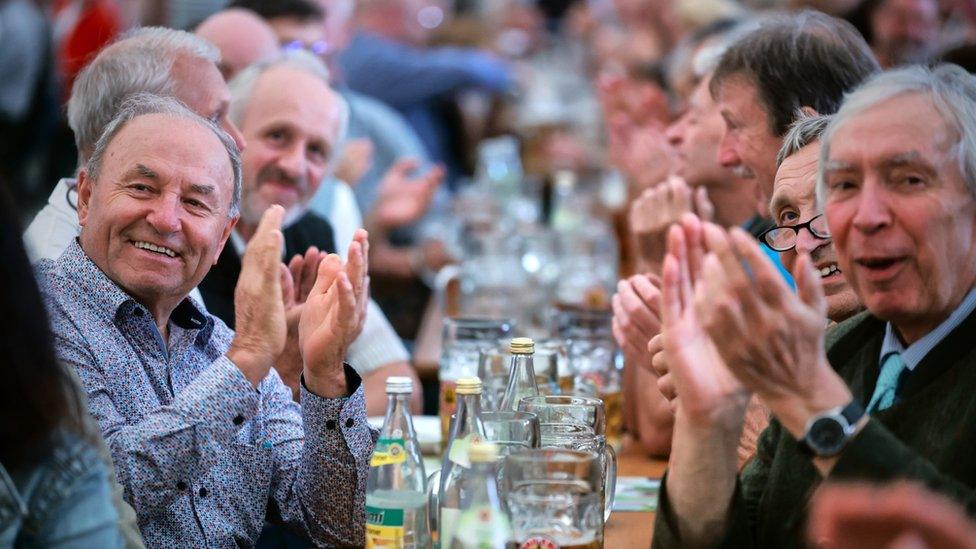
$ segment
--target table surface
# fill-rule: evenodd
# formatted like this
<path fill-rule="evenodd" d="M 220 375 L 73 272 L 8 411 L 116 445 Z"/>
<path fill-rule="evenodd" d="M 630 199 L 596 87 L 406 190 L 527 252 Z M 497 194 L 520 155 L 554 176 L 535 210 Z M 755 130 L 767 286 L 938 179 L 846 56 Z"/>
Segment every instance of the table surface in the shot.
<path fill-rule="evenodd" d="M 652 539 L 654 518 L 654 512 L 613 512 L 605 528 L 605 547 L 610 548 L 626 547 L 649 548 Z M 625 443 L 624 447 L 618 456 L 618 476 L 643 476 L 655 478 L 661 478 L 667 465 L 667 461 L 650 458 L 642 454 L 635 444 Z"/>

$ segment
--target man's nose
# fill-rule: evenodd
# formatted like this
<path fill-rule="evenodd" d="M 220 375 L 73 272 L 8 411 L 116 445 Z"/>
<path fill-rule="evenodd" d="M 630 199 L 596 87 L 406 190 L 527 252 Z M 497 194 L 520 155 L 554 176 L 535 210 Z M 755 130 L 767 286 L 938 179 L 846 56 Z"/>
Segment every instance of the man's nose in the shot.
<path fill-rule="evenodd" d="M 146 218 L 147 222 L 160 234 L 170 234 L 179 231 L 181 225 L 179 197 L 173 194 L 164 193 L 154 202 L 150 211 Z"/>
<path fill-rule="evenodd" d="M 246 147 L 246 141 L 240 129 L 231 121 L 225 117 L 225 122 L 222 126 L 222 128 L 231 138 L 237 146 L 240 152 L 243 152 Z"/>
<path fill-rule="evenodd" d="M 733 139 L 727 131 L 720 142 L 718 153 L 718 161 L 721 166 L 730 168 L 741 165 L 741 159 L 735 149 Z"/>
<path fill-rule="evenodd" d="M 882 184 L 877 178 L 870 176 L 864 180 L 858 197 L 856 213 L 852 221 L 853 225 L 857 230 L 868 233 L 879 230 L 891 223 L 891 212 L 888 202 L 889 197 Z"/>
<path fill-rule="evenodd" d="M 304 150 L 304 145 L 295 144 L 282 153 L 278 158 L 276 164 L 287 176 L 294 178 L 300 178 L 304 173 L 306 168 Z"/>
<path fill-rule="evenodd" d="M 810 254 L 816 249 L 829 243 L 831 239 L 826 239 L 815 236 L 808 226 L 804 228 L 800 229 L 796 237 L 796 241 L 795 246 L 798 253 Z"/>

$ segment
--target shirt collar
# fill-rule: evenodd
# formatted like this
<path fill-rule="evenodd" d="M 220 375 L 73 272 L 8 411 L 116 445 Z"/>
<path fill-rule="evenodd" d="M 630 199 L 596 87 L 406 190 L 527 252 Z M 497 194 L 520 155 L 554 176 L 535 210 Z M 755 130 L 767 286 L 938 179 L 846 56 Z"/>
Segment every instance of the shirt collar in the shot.
<path fill-rule="evenodd" d="M 885 334 L 880 353 L 879 362 L 883 363 L 889 354 L 896 352 L 901 354 L 902 359 L 907 369 L 913 370 L 922 359 L 966 318 L 976 309 L 976 286 L 970 290 L 962 301 L 950 315 L 937 327 L 917 341 L 906 348 L 897 335 L 893 326 L 890 322 L 886 323 Z"/>
<path fill-rule="evenodd" d="M 81 247 L 77 239 L 73 239 L 66 250 L 57 261 L 64 273 L 87 295 L 91 296 L 92 303 L 97 310 L 102 311 L 114 318 L 120 315 L 132 314 L 137 308 L 148 312 L 144 306 L 139 303 L 106 275 L 87 255 Z M 171 314 L 170 321 L 182 328 L 190 330 L 203 329 L 212 324 L 212 320 L 193 299 L 186 296 Z"/>

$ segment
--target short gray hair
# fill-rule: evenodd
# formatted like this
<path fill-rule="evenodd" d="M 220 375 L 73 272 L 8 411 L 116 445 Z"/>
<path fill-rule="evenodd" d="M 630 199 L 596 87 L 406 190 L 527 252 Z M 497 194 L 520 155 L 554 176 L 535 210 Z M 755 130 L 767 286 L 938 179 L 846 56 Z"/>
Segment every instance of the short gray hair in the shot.
<path fill-rule="evenodd" d="M 800 112 L 796 120 L 790 127 L 784 138 L 783 143 L 777 155 L 776 164 L 778 168 L 785 159 L 812 143 L 820 139 L 827 126 L 832 119 L 832 115 L 807 115 Z"/>
<path fill-rule="evenodd" d="M 829 157 L 831 139 L 836 131 L 853 117 L 883 102 L 901 95 L 916 93 L 927 95 L 948 128 L 956 133 L 958 139 L 953 148 L 965 183 L 972 196 L 976 199 L 976 77 L 956 65 L 942 64 L 932 68 L 913 66 L 892 70 L 879 74 L 848 95 L 840 109 L 830 122 L 823 135 L 817 186 L 817 200 L 822 205 L 826 197 L 825 163 Z"/>
<path fill-rule="evenodd" d="M 204 60 L 216 64 L 220 58 L 219 50 L 212 44 L 190 33 L 161 27 L 144 27 L 126 34 L 118 41 L 107 47 L 81 71 L 74 83 L 67 110 L 69 125 L 74 133 L 77 146 L 82 160 L 86 158 L 126 97 L 135 93 L 148 93 L 160 96 L 173 96 L 175 83 L 171 75 L 175 60 L 182 56 Z"/>
<path fill-rule="evenodd" d="M 236 217 L 239 212 L 242 184 L 242 176 L 241 155 L 233 139 L 213 122 L 200 116 L 175 99 L 146 93 L 137 93 L 126 98 L 95 144 L 93 152 L 86 164 L 87 176 L 93 181 L 97 181 L 101 169 L 104 156 L 109 145 L 114 138 L 128 122 L 142 116 L 157 114 L 167 115 L 191 121 L 207 129 L 216 136 L 226 150 L 233 174 L 233 187 L 231 201 L 227 217 Z"/>
<path fill-rule="evenodd" d="M 260 78 L 267 70 L 278 67 L 288 67 L 306 72 L 320 79 L 331 89 L 329 70 L 320 58 L 304 50 L 283 50 L 275 55 L 258 61 L 249 66 L 232 79 L 229 85 L 231 96 L 231 104 L 229 110 L 229 117 L 238 127 L 242 127 L 247 107 L 256 84 Z M 349 108 L 343 97 L 333 90 L 340 104 L 340 119 L 339 132 L 335 142 L 340 142 L 346 137 L 349 121 Z M 332 147 L 332 157 L 335 158 L 336 147 Z"/>

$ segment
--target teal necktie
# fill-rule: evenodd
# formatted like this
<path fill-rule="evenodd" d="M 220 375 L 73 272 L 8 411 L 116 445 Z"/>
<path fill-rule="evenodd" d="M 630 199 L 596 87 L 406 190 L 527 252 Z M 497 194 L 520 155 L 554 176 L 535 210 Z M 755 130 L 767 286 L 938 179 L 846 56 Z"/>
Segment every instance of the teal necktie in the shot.
<path fill-rule="evenodd" d="M 899 379 L 905 368 L 905 364 L 902 359 L 900 353 L 894 351 L 886 357 L 882 365 L 874 393 L 867 408 L 868 413 L 879 411 L 889 408 L 894 402 Z"/>

